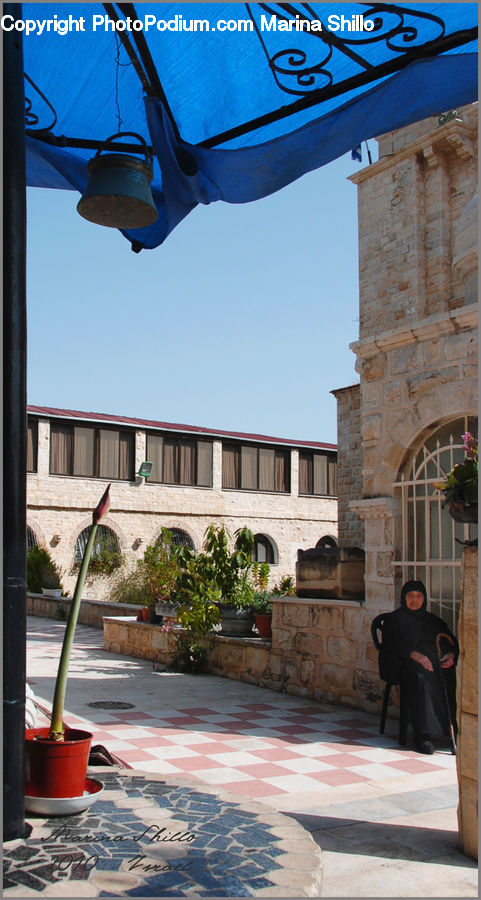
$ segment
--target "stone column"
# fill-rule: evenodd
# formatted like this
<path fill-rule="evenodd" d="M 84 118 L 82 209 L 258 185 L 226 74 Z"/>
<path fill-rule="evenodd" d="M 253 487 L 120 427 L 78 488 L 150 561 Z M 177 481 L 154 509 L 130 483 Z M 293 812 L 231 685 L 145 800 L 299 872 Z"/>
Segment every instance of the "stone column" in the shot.
<path fill-rule="evenodd" d="M 478 859 L 478 814 L 477 810 L 478 790 L 477 766 L 478 762 L 478 669 L 477 664 L 478 642 L 477 606 L 478 596 L 478 547 L 469 546 L 464 549 L 462 567 L 462 598 L 458 629 L 460 652 L 458 667 L 457 690 L 458 722 L 459 727 L 457 761 L 459 792 L 458 818 L 460 847 L 468 856 Z"/>
<path fill-rule="evenodd" d="M 218 493 L 222 494 L 222 441 L 213 441 L 213 490 Z"/>
<path fill-rule="evenodd" d="M 37 471 L 38 475 L 49 476 L 50 447 L 50 425 L 48 420 L 40 419 L 38 421 L 38 440 L 37 463 Z"/>
<path fill-rule="evenodd" d="M 365 573 L 365 596 L 366 608 L 372 612 L 372 617 L 381 612 L 388 611 L 393 608 L 394 590 L 394 522 L 399 513 L 399 502 L 396 498 L 388 497 L 380 497 L 353 501 L 349 504 L 351 509 L 364 521 L 365 531 L 366 568 Z"/>

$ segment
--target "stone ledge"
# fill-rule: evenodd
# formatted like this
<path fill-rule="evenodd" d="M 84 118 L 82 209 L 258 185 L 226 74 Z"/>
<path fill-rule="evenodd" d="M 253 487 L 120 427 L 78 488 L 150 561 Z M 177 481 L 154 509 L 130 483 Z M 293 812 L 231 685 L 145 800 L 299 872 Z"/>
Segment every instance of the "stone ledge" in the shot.
<path fill-rule="evenodd" d="M 368 359 L 375 356 L 379 353 L 405 346 L 410 346 L 414 343 L 441 337 L 447 334 L 452 334 L 469 329 L 477 329 L 478 319 L 477 304 L 472 304 L 446 313 L 438 313 L 419 321 L 412 327 L 405 327 L 381 332 L 351 343 L 349 347 L 360 359 Z"/>
<path fill-rule="evenodd" d="M 425 153 L 435 152 L 439 149 L 446 152 L 450 152 L 463 158 L 468 158 L 474 154 L 473 141 L 476 137 L 476 129 L 462 120 L 453 119 L 449 122 L 435 128 L 429 132 L 414 139 L 391 155 L 381 157 L 375 162 L 360 171 L 348 176 L 348 180 L 355 184 L 359 184 L 380 172 L 389 170 L 392 166 L 419 153 Z"/>
<path fill-rule="evenodd" d="M 353 501 L 350 502 L 349 507 L 353 511 L 363 520 L 374 518 L 392 518 L 398 513 L 399 507 L 399 499 L 391 497 L 377 497 Z"/>

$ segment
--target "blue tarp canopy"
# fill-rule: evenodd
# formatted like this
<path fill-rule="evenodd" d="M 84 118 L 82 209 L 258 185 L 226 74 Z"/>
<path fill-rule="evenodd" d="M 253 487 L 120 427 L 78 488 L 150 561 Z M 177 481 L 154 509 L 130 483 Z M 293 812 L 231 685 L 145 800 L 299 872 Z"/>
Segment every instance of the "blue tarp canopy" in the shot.
<path fill-rule="evenodd" d="M 27 127 L 27 181 L 29 185 L 83 191 L 87 183 L 87 163 L 107 138 L 119 132 L 139 133 L 154 151 L 153 196 L 159 216 L 150 227 L 124 232 L 136 250 L 157 247 L 195 205 L 220 200 L 238 204 L 262 198 L 357 146 L 363 140 L 477 100 L 477 3 L 360 4 L 344 3 L 234 3 L 24 4 L 22 10 Z"/>

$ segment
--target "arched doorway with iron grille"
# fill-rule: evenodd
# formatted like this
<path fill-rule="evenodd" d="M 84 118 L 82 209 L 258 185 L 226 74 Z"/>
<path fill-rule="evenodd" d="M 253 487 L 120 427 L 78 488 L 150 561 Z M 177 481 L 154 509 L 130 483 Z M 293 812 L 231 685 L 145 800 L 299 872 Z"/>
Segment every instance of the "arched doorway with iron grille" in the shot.
<path fill-rule="evenodd" d="M 433 487 L 434 482 L 441 480 L 454 466 L 464 460 L 465 454 L 462 436 L 467 430 L 477 437 L 478 431 L 477 417 L 462 416 L 435 429 L 411 455 L 399 474 L 399 478 L 394 487 L 401 500 L 401 529 L 395 563 L 396 576 L 403 582 L 412 578 L 423 581 L 427 589 L 430 611 L 442 617 L 456 631 L 461 593 L 461 561 L 464 541 L 477 539 L 477 526 L 455 522 L 442 505 L 444 495 Z"/>

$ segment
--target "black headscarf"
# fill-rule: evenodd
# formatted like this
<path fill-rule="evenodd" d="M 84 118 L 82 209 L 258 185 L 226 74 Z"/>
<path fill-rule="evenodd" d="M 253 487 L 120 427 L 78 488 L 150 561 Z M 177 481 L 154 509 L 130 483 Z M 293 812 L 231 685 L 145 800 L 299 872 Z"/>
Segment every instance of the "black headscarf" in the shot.
<path fill-rule="evenodd" d="M 416 580 L 408 580 L 403 586 L 401 592 L 401 607 L 413 615 L 421 615 L 427 611 L 427 593 L 423 582 Z M 424 601 L 419 610 L 413 611 L 408 608 L 406 602 L 406 594 L 413 591 L 420 592 L 424 595 Z"/>

